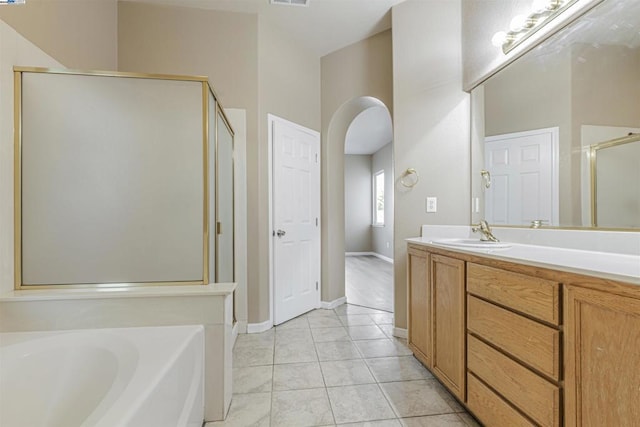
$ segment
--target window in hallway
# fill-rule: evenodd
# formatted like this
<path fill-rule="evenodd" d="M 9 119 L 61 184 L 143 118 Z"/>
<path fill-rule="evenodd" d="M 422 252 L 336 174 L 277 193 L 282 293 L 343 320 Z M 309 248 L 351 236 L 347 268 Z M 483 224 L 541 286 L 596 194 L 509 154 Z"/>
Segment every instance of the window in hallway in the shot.
<path fill-rule="evenodd" d="M 385 198 L 384 193 L 385 179 L 385 175 L 384 170 L 377 172 L 374 176 L 374 192 L 373 209 L 374 225 L 379 226 L 384 226 L 385 222 L 384 209 L 385 211 Z"/>

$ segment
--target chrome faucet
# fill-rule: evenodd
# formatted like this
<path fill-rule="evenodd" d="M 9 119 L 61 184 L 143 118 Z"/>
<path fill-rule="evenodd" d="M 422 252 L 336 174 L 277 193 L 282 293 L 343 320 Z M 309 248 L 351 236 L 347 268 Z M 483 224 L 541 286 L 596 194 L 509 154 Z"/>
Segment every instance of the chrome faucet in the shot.
<path fill-rule="evenodd" d="M 531 223 L 530 228 L 535 228 L 533 229 L 541 228 L 544 224 L 548 222 L 546 220 L 532 220 Z"/>
<path fill-rule="evenodd" d="M 486 220 L 481 220 L 478 226 L 472 227 L 472 232 L 481 232 L 482 234 L 481 241 L 488 241 L 499 242 L 499 240 L 493 235 L 490 227 Z"/>

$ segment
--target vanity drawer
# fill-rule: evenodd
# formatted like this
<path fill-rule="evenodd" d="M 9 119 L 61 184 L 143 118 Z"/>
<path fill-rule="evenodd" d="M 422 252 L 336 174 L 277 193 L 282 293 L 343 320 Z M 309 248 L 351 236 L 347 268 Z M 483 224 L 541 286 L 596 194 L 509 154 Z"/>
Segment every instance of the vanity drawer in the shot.
<path fill-rule="evenodd" d="M 413 254 L 415 254 L 421 256 L 426 256 L 427 254 L 427 250 L 425 246 L 418 245 L 414 244 L 408 244 L 408 253 Z"/>
<path fill-rule="evenodd" d="M 467 335 L 467 368 L 474 374 L 541 426 L 548 427 L 560 425 L 560 395 L 559 388 L 475 337 Z"/>
<path fill-rule="evenodd" d="M 469 295 L 467 305 L 467 330 L 471 332 L 510 354 L 524 363 L 556 380 L 559 380 L 559 364 L 560 332 L 554 329 Z"/>
<path fill-rule="evenodd" d="M 486 427 L 500 427 L 504 426 L 515 427 L 531 427 L 535 425 L 529 421 L 500 397 L 487 387 L 470 372 L 467 376 L 467 406 Z"/>
<path fill-rule="evenodd" d="M 471 263 L 467 265 L 467 291 L 470 293 L 541 320 L 556 325 L 560 325 L 560 284 L 556 282 L 485 266 Z"/>

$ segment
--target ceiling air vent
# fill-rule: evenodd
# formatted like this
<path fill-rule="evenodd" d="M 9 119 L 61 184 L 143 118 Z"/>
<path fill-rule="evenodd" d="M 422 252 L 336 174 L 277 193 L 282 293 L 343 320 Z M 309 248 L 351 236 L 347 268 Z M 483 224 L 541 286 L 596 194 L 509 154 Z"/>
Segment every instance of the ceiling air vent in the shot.
<path fill-rule="evenodd" d="M 310 0 L 270 0 L 271 5 L 272 4 L 282 5 L 295 6 L 308 6 L 308 4 Z"/>

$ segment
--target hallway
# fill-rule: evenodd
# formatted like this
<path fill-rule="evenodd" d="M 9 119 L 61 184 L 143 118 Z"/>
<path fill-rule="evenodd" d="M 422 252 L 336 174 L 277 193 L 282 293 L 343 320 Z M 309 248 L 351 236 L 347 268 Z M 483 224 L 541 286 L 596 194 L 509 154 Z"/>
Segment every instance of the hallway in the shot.
<path fill-rule="evenodd" d="M 371 255 L 363 256 L 345 256 L 345 290 L 347 303 L 376 309 L 393 313 L 393 264 Z"/>
<path fill-rule="evenodd" d="M 417 427 L 423 426 L 474 427 L 479 426 L 432 375 L 414 358 L 405 341 L 392 337 L 392 316 L 381 311 L 345 304 L 333 310 L 315 310 L 261 334 L 243 334 L 239 336 L 234 349 L 233 371 L 234 393 L 230 411 L 225 422 L 207 423 L 207 427 L 222 426 L 264 426 L 291 427 L 347 425 L 358 426 L 398 427 L 402 426 Z"/>

